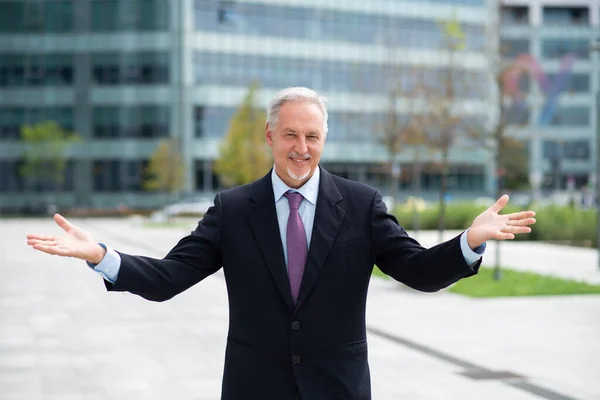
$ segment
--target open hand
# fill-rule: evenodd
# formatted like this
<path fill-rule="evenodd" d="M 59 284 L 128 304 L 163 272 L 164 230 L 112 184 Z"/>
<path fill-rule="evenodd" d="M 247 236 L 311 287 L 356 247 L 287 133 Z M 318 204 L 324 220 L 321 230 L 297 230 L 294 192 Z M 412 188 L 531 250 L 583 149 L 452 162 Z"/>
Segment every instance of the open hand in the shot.
<path fill-rule="evenodd" d="M 105 254 L 105 250 L 94 240 L 90 234 L 73 225 L 59 214 L 54 214 L 54 221 L 65 231 L 66 235 L 58 236 L 53 236 L 34 234 L 27 234 L 27 244 L 31 246 L 35 249 L 49 254 L 77 258 L 96 264 L 100 263 Z"/>
<path fill-rule="evenodd" d="M 514 239 L 516 234 L 531 233 L 531 225 L 537 221 L 534 219 L 535 211 L 524 211 L 500 216 L 499 212 L 505 207 L 509 200 L 509 195 L 502 195 L 497 202 L 477 217 L 474 220 L 467 234 L 467 240 L 470 248 L 475 249 L 488 240 L 509 240 Z"/>

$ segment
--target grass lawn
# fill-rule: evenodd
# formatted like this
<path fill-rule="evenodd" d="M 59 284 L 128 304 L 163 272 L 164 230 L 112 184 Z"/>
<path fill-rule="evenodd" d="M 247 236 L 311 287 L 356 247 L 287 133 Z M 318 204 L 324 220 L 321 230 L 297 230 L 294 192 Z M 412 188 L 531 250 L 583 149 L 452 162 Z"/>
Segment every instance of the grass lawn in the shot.
<path fill-rule="evenodd" d="M 600 285 L 594 285 L 560 278 L 541 275 L 529 272 L 524 272 L 503 268 L 501 280 L 497 281 L 493 279 L 493 268 L 480 268 L 479 273 L 475 276 L 461 280 L 449 288 L 449 292 L 460 294 L 471 297 L 497 297 L 520 296 L 561 295 L 586 294 L 600 294 Z M 376 276 L 387 277 L 375 266 L 373 273 Z"/>

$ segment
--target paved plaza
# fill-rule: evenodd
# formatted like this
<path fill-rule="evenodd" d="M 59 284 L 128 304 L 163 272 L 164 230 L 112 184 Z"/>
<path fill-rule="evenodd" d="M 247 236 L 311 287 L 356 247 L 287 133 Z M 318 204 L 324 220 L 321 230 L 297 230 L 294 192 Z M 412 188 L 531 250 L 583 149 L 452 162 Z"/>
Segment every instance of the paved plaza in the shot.
<path fill-rule="evenodd" d="M 228 320 L 226 291 L 222 271 L 167 302 L 154 303 L 127 293 L 107 293 L 100 277 L 80 261 L 41 254 L 27 247 L 25 237 L 28 232 L 57 234 L 60 229 L 49 219 L 0 219 L 0 400 L 73 399 L 177 399 L 217 400 L 219 396 Z M 369 352 L 374 400 L 410 399 L 415 400 L 446 399 L 475 400 L 595 400 L 600 399 L 600 295 L 494 299 L 470 299 L 443 291 L 431 294 L 419 293 L 392 281 L 373 277 L 368 302 Z M 502 264 L 512 267 L 600 283 L 595 251 L 542 244 L 502 243 Z M 143 227 L 136 219 L 72 220 L 96 238 L 124 252 L 160 258 L 194 226 L 173 228 Z M 420 232 L 418 239 L 427 246 L 437 243 L 437 234 Z M 491 243 L 484 259 L 488 265 L 495 252 Z"/>

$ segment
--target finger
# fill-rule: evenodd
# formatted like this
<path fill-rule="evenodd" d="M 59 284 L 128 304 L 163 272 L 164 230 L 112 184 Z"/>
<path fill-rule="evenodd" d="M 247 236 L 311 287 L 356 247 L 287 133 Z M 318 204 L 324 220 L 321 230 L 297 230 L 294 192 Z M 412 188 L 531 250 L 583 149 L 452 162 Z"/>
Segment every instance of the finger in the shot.
<path fill-rule="evenodd" d="M 68 256 L 69 255 L 68 250 L 54 246 L 50 246 L 38 244 L 34 245 L 33 244 L 33 248 L 48 254 L 64 256 Z"/>
<path fill-rule="evenodd" d="M 53 236 L 45 235 L 33 234 L 29 234 L 25 237 L 29 240 L 55 240 L 55 237 Z"/>
<path fill-rule="evenodd" d="M 56 242 L 53 240 L 43 240 L 33 239 L 29 239 L 27 242 L 28 245 L 36 245 L 36 244 L 48 246 L 56 245 Z"/>
<path fill-rule="evenodd" d="M 507 225 L 512 226 L 526 226 L 531 225 L 536 223 L 536 219 L 532 218 L 525 218 L 527 219 L 515 220 L 509 220 L 507 223 Z"/>
<path fill-rule="evenodd" d="M 506 233 L 499 231 L 494 235 L 493 239 L 500 240 L 510 240 L 515 238 L 515 235 L 511 233 Z"/>
<path fill-rule="evenodd" d="M 505 207 L 509 200 L 509 196 L 507 195 L 503 195 L 497 200 L 495 204 L 494 204 L 488 209 L 490 210 L 497 213 L 499 212 Z"/>
<path fill-rule="evenodd" d="M 517 234 L 530 233 L 532 228 L 528 227 L 510 226 L 508 226 L 501 230 L 505 233 Z"/>
<path fill-rule="evenodd" d="M 74 228 L 74 226 L 65 218 L 61 215 L 57 213 L 57 214 L 54 215 L 54 221 L 66 232 L 68 232 Z"/>
<path fill-rule="evenodd" d="M 525 212 L 521 212 L 510 214 L 508 216 L 509 220 L 517 220 L 531 218 L 535 216 L 536 215 L 534 211 L 523 211 Z"/>

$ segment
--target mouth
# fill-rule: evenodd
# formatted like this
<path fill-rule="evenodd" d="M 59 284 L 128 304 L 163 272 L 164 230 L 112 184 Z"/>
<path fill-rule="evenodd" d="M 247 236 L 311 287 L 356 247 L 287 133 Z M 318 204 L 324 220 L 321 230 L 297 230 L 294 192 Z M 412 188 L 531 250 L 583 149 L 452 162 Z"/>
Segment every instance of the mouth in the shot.
<path fill-rule="evenodd" d="M 310 158 L 304 158 L 292 157 L 288 157 L 289 160 L 298 165 L 303 165 L 307 164 L 310 160 Z"/>

